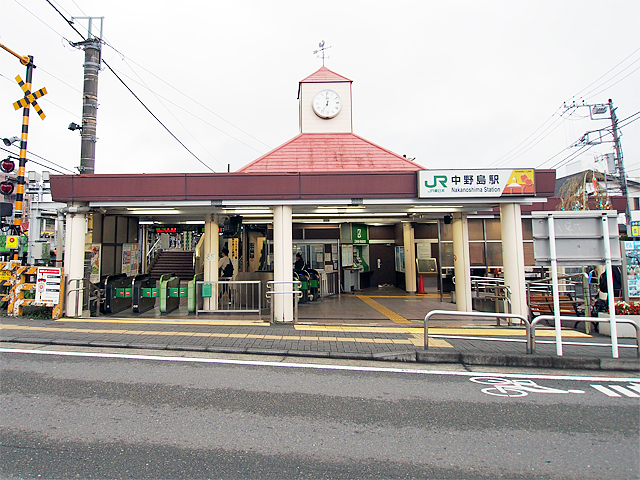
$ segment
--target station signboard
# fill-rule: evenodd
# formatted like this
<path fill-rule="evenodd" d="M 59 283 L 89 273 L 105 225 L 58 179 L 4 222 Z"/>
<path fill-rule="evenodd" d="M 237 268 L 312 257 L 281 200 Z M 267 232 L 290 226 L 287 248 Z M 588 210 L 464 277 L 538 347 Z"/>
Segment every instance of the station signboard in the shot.
<path fill-rule="evenodd" d="M 428 170 L 418 171 L 418 198 L 497 197 L 510 196 L 535 196 L 535 169 L 475 169 L 473 170 Z"/>

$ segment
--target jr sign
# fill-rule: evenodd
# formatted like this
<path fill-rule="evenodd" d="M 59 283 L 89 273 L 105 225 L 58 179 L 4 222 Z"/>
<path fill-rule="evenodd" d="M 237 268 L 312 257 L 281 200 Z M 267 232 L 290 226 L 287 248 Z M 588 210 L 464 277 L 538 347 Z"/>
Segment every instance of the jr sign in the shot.
<path fill-rule="evenodd" d="M 510 195 L 535 195 L 534 169 L 500 169 L 490 170 L 427 170 L 418 172 L 418 198 L 472 197 L 498 197 Z"/>

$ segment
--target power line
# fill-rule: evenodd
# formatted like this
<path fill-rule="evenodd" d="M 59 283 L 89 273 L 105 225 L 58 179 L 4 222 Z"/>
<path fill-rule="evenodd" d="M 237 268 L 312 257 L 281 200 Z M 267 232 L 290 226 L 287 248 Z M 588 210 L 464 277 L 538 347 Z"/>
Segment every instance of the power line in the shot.
<path fill-rule="evenodd" d="M 639 47 L 608 71 L 578 92 L 569 99 L 564 102 L 566 103 L 570 102 L 577 97 L 584 91 L 589 88 L 597 82 L 599 81 L 622 64 L 640 50 L 640 47 Z"/>
<path fill-rule="evenodd" d="M 127 57 L 114 47 L 107 42 L 104 44 L 111 48 L 124 59 L 127 59 L 174 90 L 201 107 L 210 113 L 234 128 L 270 149 L 273 147 L 260 140 L 213 111 L 194 98 L 183 92 L 146 68 L 133 60 Z M 210 125 L 225 134 L 261 153 L 263 153 L 236 138 L 212 125 Z"/>
<path fill-rule="evenodd" d="M 32 152 L 27 151 L 29 154 L 41 159 L 54 165 L 73 174 L 75 172 L 53 162 Z M 32 162 L 61 174 L 66 174 L 47 165 L 41 164 L 31 159 L 28 159 L 29 162 Z M 4 147 L 0 147 L 1 150 L 7 152 L 11 155 L 16 155 L 10 150 Z"/>
<path fill-rule="evenodd" d="M 165 125 L 133 91 L 109 65 L 106 61 L 102 60 L 102 62 L 134 97 L 154 118 L 177 142 L 204 166 L 211 171 L 215 172 L 211 167 L 204 162 L 196 155 Z M 83 40 L 86 40 L 84 36 L 75 27 L 71 21 L 67 20 L 65 16 L 52 4 L 50 0 L 46 0 L 49 4 L 67 23 Z"/>

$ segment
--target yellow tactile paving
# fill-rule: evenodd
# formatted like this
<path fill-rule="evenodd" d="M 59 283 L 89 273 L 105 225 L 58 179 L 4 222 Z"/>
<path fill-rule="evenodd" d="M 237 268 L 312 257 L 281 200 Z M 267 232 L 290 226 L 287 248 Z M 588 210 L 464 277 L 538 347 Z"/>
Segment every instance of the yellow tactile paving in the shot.
<path fill-rule="evenodd" d="M 405 318 L 374 300 L 369 296 L 360 295 L 356 295 L 357 299 L 358 298 L 370 306 L 378 312 L 391 320 L 395 323 L 403 324 L 401 323 L 411 324 L 411 322 Z"/>
<path fill-rule="evenodd" d="M 270 322 L 256 321 L 240 321 L 204 320 L 200 321 L 178 320 L 163 320 L 141 319 L 124 319 L 105 318 L 101 319 L 95 318 L 61 318 L 54 321 L 65 323 L 100 323 L 145 324 L 176 325 L 204 325 L 227 326 L 270 326 Z"/>

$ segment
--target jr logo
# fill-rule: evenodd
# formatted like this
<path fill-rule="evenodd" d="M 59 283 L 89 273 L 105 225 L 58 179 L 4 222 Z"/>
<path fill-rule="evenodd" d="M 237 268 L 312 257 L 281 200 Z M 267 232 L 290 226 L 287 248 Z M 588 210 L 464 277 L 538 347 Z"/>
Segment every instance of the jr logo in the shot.
<path fill-rule="evenodd" d="M 446 182 L 447 180 L 447 176 L 437 175 L 433 177 L 433 184 L 430 184 L 426 179 L 425 182 L 425 186 L 428 188 L 435 188 L 440 182 L 441 187 L 446 188 L 447 188 Z"/>

